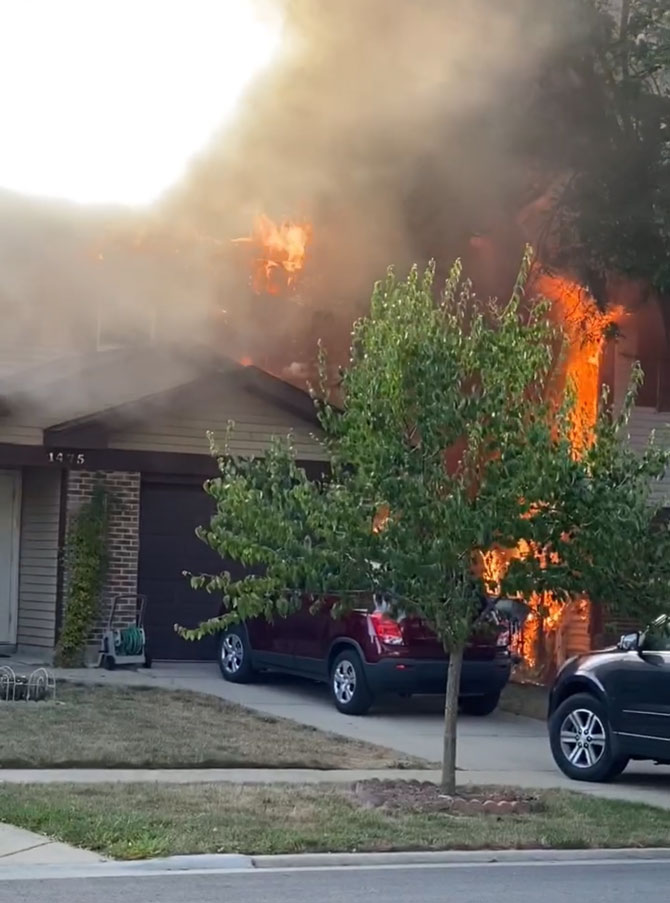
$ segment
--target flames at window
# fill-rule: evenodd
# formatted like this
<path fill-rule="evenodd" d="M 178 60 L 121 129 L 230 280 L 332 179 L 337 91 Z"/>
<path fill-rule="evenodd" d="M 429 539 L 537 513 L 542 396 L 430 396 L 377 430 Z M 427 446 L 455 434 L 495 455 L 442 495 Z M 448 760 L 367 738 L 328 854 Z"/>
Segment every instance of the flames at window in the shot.
<path fill-rule="evenodd" d="M 295 289 L 298 276 L 304 268 L 308 246 L 312 237 L 312 227 L 310 223 L 287 220 L 276 223 L 264 213 L 255 218 L 251 235 L 232 240 L 234 244 L 249 245 L 253 255 L 250 281 L 255 294 L 288 295 Z"/>

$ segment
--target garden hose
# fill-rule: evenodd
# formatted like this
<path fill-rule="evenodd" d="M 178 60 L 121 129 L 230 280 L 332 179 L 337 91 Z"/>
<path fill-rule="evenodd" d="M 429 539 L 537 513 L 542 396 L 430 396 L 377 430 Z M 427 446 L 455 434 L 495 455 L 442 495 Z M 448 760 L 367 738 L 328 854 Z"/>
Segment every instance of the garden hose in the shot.
<path fill-rule="evenodd" d="M 143 654 L 144 649 L 145 639 L 144 632 L 140 627 L 134 626 L 130 626 L 119 631 L 116 636 L 115 647 L 117 655 L 135 656 Z"/>

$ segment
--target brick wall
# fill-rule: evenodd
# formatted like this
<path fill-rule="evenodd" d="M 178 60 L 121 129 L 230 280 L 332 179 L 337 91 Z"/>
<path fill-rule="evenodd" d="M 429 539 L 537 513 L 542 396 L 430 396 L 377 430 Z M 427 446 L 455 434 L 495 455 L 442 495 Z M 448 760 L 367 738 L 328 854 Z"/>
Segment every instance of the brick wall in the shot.
<path fill-rule="evenodd" d="M 119 595 L 134 597 L 137 591 L 137 578 L 139 541 L 140 473 L 69 471 L 67 485 L 66 515 L 68 523 L 82 504 L 91 499 L 95 486 L 101 483 L 106 490 L 109 508 L 108 515 L 108 570 L 100 606 L 100 616 L 90 638 L 91 646 L 97 646 L 108 617 L 112 600 Z M 115 626 L 121 627 L 135 621 L 135 603 L 132 597 L 116 608 Z"/>

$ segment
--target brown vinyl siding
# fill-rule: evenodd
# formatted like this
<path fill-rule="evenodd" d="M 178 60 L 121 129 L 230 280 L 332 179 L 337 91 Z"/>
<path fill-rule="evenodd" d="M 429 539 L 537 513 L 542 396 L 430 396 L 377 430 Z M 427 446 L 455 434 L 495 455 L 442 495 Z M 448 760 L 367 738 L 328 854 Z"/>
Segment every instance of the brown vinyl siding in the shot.
<path fill-rule="evenodd" d="M 273 435 L 284 437 L 291 431 L 298 459 L 307 460 L 325 460 L 326 456 L 322 448 L 312 435 L 318 432 L 318 428 L 249 393 L 237 391 L 219 401 L 199 405 L 190 413 L 156 415 L 140 426 L 114 433 L 110 438 L 109 447 L 122 450 L 167 452 L 189 454 L 206 454 L 210 452 L 206 432 L 212 431 L 220 443 L 224 442 L 228 420 L 235 421 L 235 427 L 230 451 L 243 456 L 262 455 L 267 449 Z"/>
<path fill-rule="evenodd" d="M 563 661 L 574 655 L 589 651 L 591 647 L 590 616 L 590 606 L 584 602 L 578 602 L 571 605 L 566 609 L 562 626 Z"/>
<path fill-rule="evenodd" d="M 25 468 L 23 474 L 19 576 L 18 644 L 22 646 L 38 646 L 52 648 L 55 640 L 56 608 L 58 569 L 61 472 L 57 470 L 34 468 Z"/>

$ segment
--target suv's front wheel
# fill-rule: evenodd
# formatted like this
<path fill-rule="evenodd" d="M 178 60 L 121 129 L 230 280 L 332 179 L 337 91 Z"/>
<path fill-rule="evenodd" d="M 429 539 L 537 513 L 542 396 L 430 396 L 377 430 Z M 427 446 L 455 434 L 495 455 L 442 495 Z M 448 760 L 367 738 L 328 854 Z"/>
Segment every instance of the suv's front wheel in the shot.
<path fill-rule="evenodd" d="M 373 698 L 367 683 L 360 657 L 354 649 L 346 649 L 339 653 L 332 663 L 330 671 L 330 691 L 336 708 L 341 712 L 352 715 L 361 715 L 366 713 L 372 704 Z"/>
<path fill-rule="evenodd" d="M 563 773 L 575 780 L 597 782 L 607 782 L 622 773 L 628 763 L 628 758 L 616 755 L 606 707 L 596 698 L 588 693 L 580 693 L 567 698 L 556 710 L 550 720 L 549 729 L 551 749 L 555 762 Z"/>

